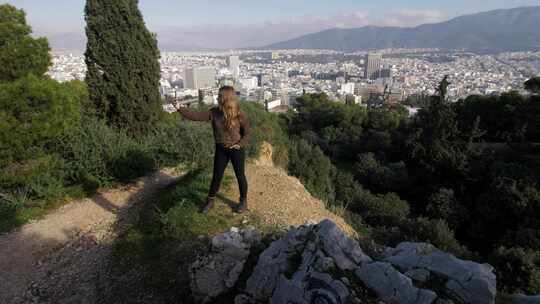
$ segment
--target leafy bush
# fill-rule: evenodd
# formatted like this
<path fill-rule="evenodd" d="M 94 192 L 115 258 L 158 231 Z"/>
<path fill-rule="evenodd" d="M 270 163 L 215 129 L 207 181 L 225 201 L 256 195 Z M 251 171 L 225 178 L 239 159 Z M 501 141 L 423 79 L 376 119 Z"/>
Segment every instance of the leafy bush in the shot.
<path fill-rule="evenodd" d="M 362 216 L 365 222 L 374 226 L 392 226 L 397 225 L 407 218 L 409 214 L 409 206 L 407 202 L 402 200 L 394 193 L 390 193 L 382 195 L 378 194 L 374 194 L 364 188 L 356 182 L 351 174 L 343 172 L 338 172 L 334 182 L 336 189 L 336 201 L 338 201 L 349 210 Z"/>
<path fill-rule="evenodd" d="M 409 237 L 410 239 L 424 242 L 429 242 L 444 251 L 451 252 L 459 256 L 469 256 L 472 254 L 463 246 L 462 246 L 456 238 L 454 233 L 445 221 L 438 219 L 418 218 L 411 221 L 407 225 Z"/>
<path fill-rule="evenodd" d="M 333 202 L 335 198 L 335 191 L 333 182 L 333 178 L 335 173 L 335 168 L 330 161 L 318 147 L 313 147 L 306 141 L 302 139 L 293 139 L 289 151 L 289 164 L 288 169 L 290 174 L 300 179 L 310 193 L 316 197 L 326 202 Z"/>
<path fill-rule="evenodd" d="M 428 203 L 426 213 L 430 218 L 437 219 L 442 219 L 446 221 L 451 227 L 456 228 L 460 226 L 460 224 L 466 221 L 468 216 L 467 211 L 456 199 L 454 193 L 452 189 L 441 188 L 437 192 L 432 194 L 428 199 Z"/>
<path fill-rule="evenodd" d="M 77 127 L 81 117 L 81 91 L 69 84 L 61 84 L 53 80 L 40 78 L 36 76 L 30 75 L 13 82 L 0 84 L 0 168 L 10 163 L 27 159 L 33 158 L 47 148 L 50 143 L 64 132 Z"/>
<path fill-rule="evenodd" d="M 0 193 L 0 218 L 7 219 L 14 218 L 17 212 L 23 208 L 24 208 L 28 200 L 28 196 L 26 192 L 22 191 L 17 191 L 11 194 L 4 193 Z M 4 231 L 3 227 L 0 221 L 0 231 Z"/>
<path fill-rule="evenodd" d="M 503 176 L 498 176 L 491 181 L 483 192 L 477 198 L 471 217 L 475 219 L 468 231 L 468 238 L 476 240 L 481 244 L 483 249 L 492 250 L 498 247 L 503 237 L 506 232 L 516 230 L 527 225 L 531 227 L 540 215 L 540 209 L 538 205 L 540 201 L 540 191 L 535 184 L 531 184 L 525 180 L 516 180 L 512 178 Z"/>
<path fill-rule="evenodd" d="M 57 198 L 63 194 L 64 190 L 63 177 L 64 179 L 64 164 L 61 159 L 54 155 L 46 155 L 39 158 L 13 163 L 6 167 L 0 174 L 0 191 L 12 194 L 24 192 L 29 198 L 42 200 L 45 199 Z"/>
<path fill-rule="evenodd" d="M 356 176 L 359 182 L 370 189 L 379 193 L 396 192 L 405 189 L 410 183 L 407 169 L 404 162 L 392 163 L 385 165 L 381 164 L 375 157 L 374 153 L 367 153 L 358 155 L 358 161 L 355 165 L 355 170 Z"/>
<path fill-rule="evenodd" d="M 214 150 L 214 145 L 212 137 L 212 132 L 210 124 L 204 124 L 182 120 L 177 113 L 172 115 L 168 115 L 160 122 L 152 133 L 144 140 L 147 144 L 150 151 L 159 166 L 176 166 L 181 162 L 193 167 L 210 167 L 213 159 L 212 155 Z"/>
<path fill-rule="evenodd" d="M 518 247 L 510 248 L 501 247 L 492 254 L 490 258 L 490 264 L 495 267 L 498 281 L 498 288 L 503 291 L 510 293 L 515 293 L 540 294 L 540 251 Z"/>
<path fill-rule="evenodd" d="M 393 226 L 406 219 L 409 213 L 409 206 L 407 202 L 400 199 L 396 194 L 392 193 L 382 195 L 378 194 L 373 194 L 366 190 L 361 190 L 349 208 L 354 212 L 361 214 L 367 223 L 374 226 Z"/>
<path fill-rule="evenodd" d="M 466 247 L 462 246 L 456 238 L 454 232 L 449 228 L 447 223 L 443 220 L 423 218 L 417 218 L 415 219 L 409 219 L 402 221 L 399 225 L 391 227 L 377 227 L 372 230 L 372 237 L 378 242 L 390 246 L 395 246 L 400 243 L 405 241 L 422 242 L 426 242 L 432 244 L 441 250 L 452 253 L 463 258 L 473 258 L 474 256 Z"/>
<path fill-rule="evenodd" d="M 132 181 L 137 178 L 145 175 L 155 170 L 156 166 L 155 162 L 150 153 L 144 149 L 132 149 L 126 151 L 121 155 L 115 157 L 108 162 L 108 166 L 113 177 L 124 183 Z"/>
<path fill-rule="evenodd" d="M 128 136 L 125 132 L 109 127 L 104 121 L 94 118 L 86 117 L 83 123 L 77 128 L 71 129 L 58 138 L 54 147 L 66 162 L 66 171 L 68 179 L 73 183 L 82 183 L 95 180 L 100 186 L 108 185 L 117 178 L 123 181 L 127 181 L 145 174 L 156 168 L 146 145 Z"/>
<path fill-rule="evenodd" d="M 259 150 L 263 141 L 269 142 L 274 147 L 273 160 L 276 165 L 283 167 L 287 167 L 288 157 L 288 137 L 285 131 L 284 123 L 278 114 L 270 113 L 266 112 L 263 106 L 254 102 L 241 102 L 241 108 L 246 114 L 251 124 L 251 142 L 247 152 L 249 157 L 257 157 L 259 154 Z"/>
<path fill-rule="evenodd" d="M 529 228 L 525 226 L 515 231 L 510 231 L 506 234 L 501 243 L 507 248 L 514 247 L 520 247 L 540 251 L 540 230 L 538 226 Z"/>

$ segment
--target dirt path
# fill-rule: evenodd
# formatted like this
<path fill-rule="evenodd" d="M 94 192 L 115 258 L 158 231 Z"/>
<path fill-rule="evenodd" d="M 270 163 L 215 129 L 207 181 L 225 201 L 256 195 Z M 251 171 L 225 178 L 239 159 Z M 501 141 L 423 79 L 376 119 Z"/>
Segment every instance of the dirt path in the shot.
<path fill-rule="evenodd" d="M 89 198 L 74 202 L 61 208 L 43 219 L 26 225 L 15 231 L 0 237 L 0 303 L 39 303 L 50 295 L 36 294 L 41 292 L 34 287 L 46 281 L 48 285 L 62 286 L 61 290 L 50 289 L 54 292 L 73 293 L 72 297 L 63 297 L 70 299 L 69 303 L 86 303 L 82 299 L 89 299 L 90 294 L 85 294 L 85 286 L 81 281 L 95 279 L 97 265 L 107 253 L 114 236 L 122 230 L 123 218 L 130 206 L 142 201 L 157 190 L 175 181 L 180 176 L 170 171 L 162 171 L 149 177 L 143 178 L 134 184 L 117 189 L 101 192 Z M 74 287 L 70 291 L 67 287 Z"/>

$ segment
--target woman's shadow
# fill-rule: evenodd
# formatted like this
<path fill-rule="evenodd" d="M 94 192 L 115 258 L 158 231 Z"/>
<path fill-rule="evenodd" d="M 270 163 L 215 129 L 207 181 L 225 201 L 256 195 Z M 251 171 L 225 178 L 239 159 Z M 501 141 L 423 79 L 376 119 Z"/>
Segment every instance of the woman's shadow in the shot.
<path fill-rule="evenodd" d="M 232 212 L 234 212 L 238 209 L 239 203 L 239 202 L 232 200 L 224 195 L 222 194 L 218 194 L 217 197 L 218 198 L 222 201 L 228 206 L 230 207 Z"/>

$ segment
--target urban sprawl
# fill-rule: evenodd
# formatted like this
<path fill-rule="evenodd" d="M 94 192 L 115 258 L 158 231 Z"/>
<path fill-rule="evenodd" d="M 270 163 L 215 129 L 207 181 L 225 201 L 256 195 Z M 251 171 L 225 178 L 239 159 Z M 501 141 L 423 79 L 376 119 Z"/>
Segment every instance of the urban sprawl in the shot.
<path fill-rule="evenodd" d="M 202 102 L 215 105 L 219 86 L 230 85 L 235 87 L 241 99 L 264 104 L 268 110 L 276 112 L 286 111 L 293 105 L 297 97 L 305 93 L 326 93 L 332 100 L 367 106 L 376 106 L 386 103 L 406 103 L 411 98 L 434 94 L 439 81 L 447 74 L 451 83 L 447 95 L 453 101 L 475 94 L 498 94 L 513 90 L 522 91 L 524 82 L 531 76 L 540 74 L 540 52 L 523 52 L 482 55 L 465 52 L 450 52 L 433 49 L 393 49 L 374 52 L 346 53 L 320 50 L 238 51 L 216 53 L 162 53 L 160 91 L 165 101 L 164 108 L 172 112 L 171 102 Z M 86 72 L 83 56 L 68 54 L 54 54 L 53 66 L 49 72 L 52 78 L 60 81 L 83 80 Z"/>

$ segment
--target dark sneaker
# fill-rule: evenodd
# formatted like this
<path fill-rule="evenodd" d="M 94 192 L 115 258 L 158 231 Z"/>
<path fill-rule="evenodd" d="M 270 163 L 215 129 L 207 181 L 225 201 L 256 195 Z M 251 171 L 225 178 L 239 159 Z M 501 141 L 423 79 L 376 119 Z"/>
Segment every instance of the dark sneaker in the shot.
<path fill-rule="evenodd" d="M 213 208 L 214 204 L 214 199 L 212 198 L 207 198 L 206 203 L 206 205 L 202 208 L 200 212 L 204 214 L 208 214 L 211 209 Z"/>
<path fill-rule="evenodd" d="M 236 211 L 237 213 L 242 214 L 248 211 L 247 201 L 246 199 L 242 199 L 241 198 L 240 203 Z"/>

